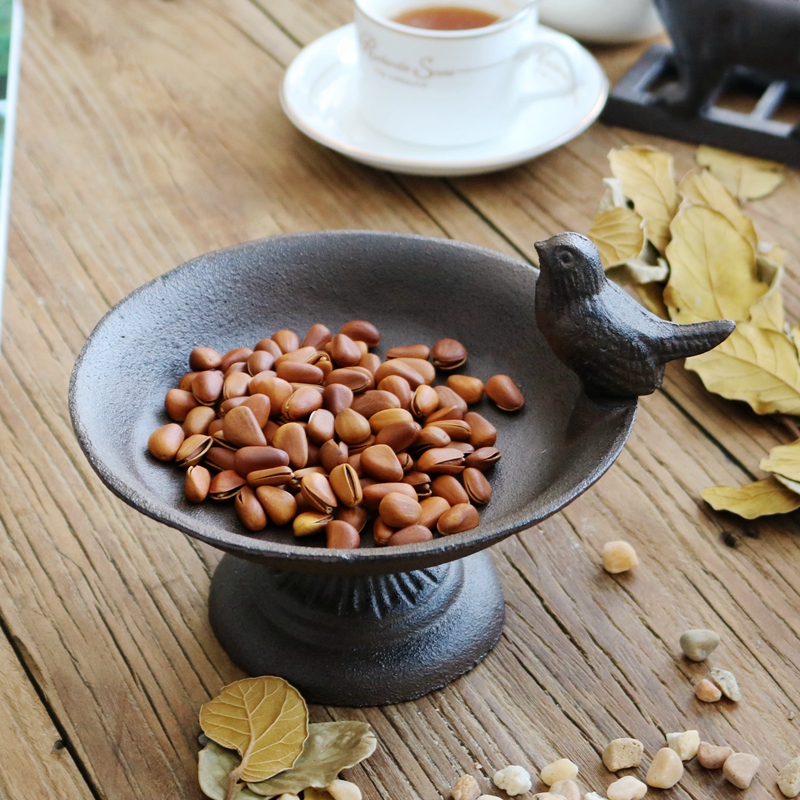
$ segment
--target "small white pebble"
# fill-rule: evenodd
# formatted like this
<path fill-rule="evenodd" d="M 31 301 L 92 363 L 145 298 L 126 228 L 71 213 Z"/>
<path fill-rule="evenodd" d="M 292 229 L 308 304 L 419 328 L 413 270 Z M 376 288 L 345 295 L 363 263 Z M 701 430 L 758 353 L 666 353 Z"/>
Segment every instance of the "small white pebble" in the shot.
<path fill-rule="evenodd" d="M 685 656 L 691 660 L 697 662 L 704 661 L 710 654 L 720 644 L 720 637 L 716 632 L 705 629 L 691 629 L 683 633 L 680 638 L 680 646 Z"/>
<path fill-rule="evenodd" d="M 480 800 L 498 800 L 500 799 L 496 797 L 498 796 L 489 795 L 485 794 L 486 795 L 482 795 L 477 799 Z"/>
<path fill-rule="evenodd" d="M 562 795 L 549 792 L 544 792 L 542 793 L 538 793 L 534 795 L 535 800 L 567 800 Z"/>
<path fill-rule="evenodd" d="M 683 764 L 677 752 L 669 747 L 660 749 L 656 754 L 647 772 L 645 780 L 649 786 L 663 789 L 670 788 L 676 784 L 682 776 L 684 771 Z"/>
<path fill-rule="evenodd" d="M 740 789 L 745 789 L 749 787 L 760 765 L 760 760 L 752 754 L 735 752 L 726 760 L 723 766 L 723 773 L 726 779 L 735 786 Z"/>
<path fill-rule="evenodd" d="M 607 790 L 607 794 L 608 800 L 641 800 L 647 792 L 647 785 L 632 776 L 626 776 L 611 784 Z"/>
<path fill-rule="evenodd" d="M 295 794 L 291 793 L 284 793 L 277 798 L 277 800 L 300 800 L 299 796 Z"/>
<path fill-rule="evenodd" d="M 336 779 L 330 785 L 326 787 L 326 791 L 336 800 L 362 800 L 362 795 L 361 791 L 357 785 L 348 781 Z"/>
<path fill-rule="evenodd" d="M 508 795 L 513 796 L 530 791 L 532 785 L 529 773 L 521 766 L 513 765 L 496 772 L 493 777 L 493 783 L 500 789 L 505 791 Z"/>
<path fill-rule="evenodd" d="M 735 702 L 741 701 L 742 697 L 737 681 L 732 672 L 714 667 L 711 671 L 711 679 L 719 688 L 725 696 Z"/>
<path fill-rule="evenodd" d="M 610 742 L 603 751 L 602 758 L 605 767 L 611 772 L 616 772 L 623 769 L 638 767 L 640 765 L 643 754 L 643 744 L 638 740 L 631 738 L 618 738 Z"/>
<path fill-rule="evenodd" d="M 589 792 L 583 795 L 583 800 L 607 800 L 596 792 Z"/>
<path fill-rule="evenodd" d="M 613 541 L 605 544 L 602 551 L 603 566 L 606 571 L 612 574 L 616 574 L 628 571 L 640 564 L 636 553 L 633 547 L 628 543 L 624 541 Z"/>
<path fill-rule="evenodd" d="M 552 784 L 549 791 L 554 794 L 563 796 L 565 800 L 581 800 L 580 790 L 576 782 L 572 780 L 559 780 Z"/>
<path fill-rule="evenodd" d="M 800 756 L 797 756 L 784 766 L 777 776 L 777 783 L 778 787 L 784 796 L 788 798 L 794 798 L 800 795 Z"/>
<path fill-rule="evenodd" d="M 545 766 L 541 771 L 539 777 L 546 785 L 551 786 L 557 781 L 572 780 L 578 775 L 579 770 L 578 766 L 565 757 Z"/>
<path fill-rule="evenodd" d="M 668 747 L 675 751 L 678 755 L 681 761 L 688 761 L 694 758 L 697 754 L 700 741 L 698 730 L 689 730 L 689 731 L 670 733 L 666 735 Z"/>
<path fill-rule="evenodd" d="M 476 780 L 471 775 L 462 775 L 451 788 L 450 793 L 452 800 L 477 800 L 480 794 L 480 790 Z"/>

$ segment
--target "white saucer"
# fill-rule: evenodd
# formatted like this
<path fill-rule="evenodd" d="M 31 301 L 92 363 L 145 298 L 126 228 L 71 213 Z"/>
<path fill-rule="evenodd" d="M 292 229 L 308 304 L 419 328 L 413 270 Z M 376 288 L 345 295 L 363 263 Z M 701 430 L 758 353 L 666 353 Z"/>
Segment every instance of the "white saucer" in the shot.
<path fill-rule="evenodd" d="M 491 141 L 459 147 L 425 147 L 396 140 L 373 129 L 363 118 L 358 108 L 354 84 L 357 55 L 354 24 L 349 24 L 325 35 L 302 50 L 288 68 L 281 89 L 281 101 L 284 111 L 295 126 L 312 139 L 361 163 L 396 172 L 420 175 L 445 176 L 479 174 L 513 166 L 554 149 L 582 133 L 599 115 L 606 101 L 609 86 L 607 77 L 595 59 L 570 37 L 542 27 L 542 37 L 557 44 L 570 55 L 580 82 L 575 91 L 562 96 L 531 101 L 519 114 L 505 133 Z"/>

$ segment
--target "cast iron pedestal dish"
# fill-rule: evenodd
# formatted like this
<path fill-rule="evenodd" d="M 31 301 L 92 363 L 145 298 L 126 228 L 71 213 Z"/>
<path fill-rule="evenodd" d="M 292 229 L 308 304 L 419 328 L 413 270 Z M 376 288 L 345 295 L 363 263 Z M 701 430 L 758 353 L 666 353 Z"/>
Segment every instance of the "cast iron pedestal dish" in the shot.
<path fill-rule="evenodd" d="M 279 674 L 298 686 L 310 701 L 349 705 L 372 705 L 410 699 L 444 685 L 476 664 L 492 647 L 503 629 L 504 605 L 499 580 L 485 548 L 548 517 L 586 490 L 614 461 L 629 435 L 635 416 L 636 398 L 604 404 L 587 399 L 576 376 L 557 360 L 537 328 L 533 312 L 536 269 L 495 252 L 447 240 L 378 232 L 322 232 L 275 237 L 204 255 L 147 284 L 120 302 L 97 325 L 75 365 L 70 390 L 70 410 L 78 439 L 91 464 L 112 491 L 141 512 L 225 551 L 210 588 L 210 618 L 216 635 L 236 663 L 250 674 Z M 146 450 L 149 433 L 166 422 L 162 398 L 187 369 L 189 351 L 199 344 L 220 350 L 249 345 L 283 327 L 303 334 L 316 321 L 335 329 L 353 317 L 372 320 L 384 335 L 378 353 L 390 346 L 454 337 L 468 346 L 469 360 L 460 371 L 486 379 L 497 372 L 512 375 L 527 400 L 522 412 L 507 415 L 486 401 L 479 408 L 498 428 L 502 459 L 491 477 L 494 493 L 477 529 L 424 543 L 388 548 L 374 547 L 368 534 L 360 550 L 325 550 L 323 540 L 295 540 L 290 531 L 271 527 L 256 536 L 244 531 L 229 504 L 192 505 L 184 499 L 182 475 L 172 466 L 155 461 Z"/>

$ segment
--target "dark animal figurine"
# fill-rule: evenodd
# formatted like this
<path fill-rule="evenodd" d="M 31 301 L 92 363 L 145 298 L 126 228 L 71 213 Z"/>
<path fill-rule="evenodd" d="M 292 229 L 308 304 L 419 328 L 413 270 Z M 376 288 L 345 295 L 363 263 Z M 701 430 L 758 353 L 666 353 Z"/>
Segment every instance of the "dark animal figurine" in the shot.
<path fill-rule="evenodd" d="M 540 258 L 540 271 L 535 294 L 535 309 L 537 325 L 555 354 L 581 378 L 586 394 L 594 398 L 628 398 L 653 393 L 662 383 L 666 362 L 706 352 L 724 341 L 736 327 L 734 321 L 722 320 L 683 325 L 662 320 L 649 312 L 605 276 L 597 249 L 588 238 L 568 231 L 535 245 Z"/>
<path fill-rule="evenodd" d="M 800 0 L 655 0 L 656 7 L 672 41 L 679 80 L 664 86 L 656 95 L 656 100 L 680 116 L 694 116 L 704 107 L 731 67 L 742 66 L 779 78 L 800 79 Z"/>

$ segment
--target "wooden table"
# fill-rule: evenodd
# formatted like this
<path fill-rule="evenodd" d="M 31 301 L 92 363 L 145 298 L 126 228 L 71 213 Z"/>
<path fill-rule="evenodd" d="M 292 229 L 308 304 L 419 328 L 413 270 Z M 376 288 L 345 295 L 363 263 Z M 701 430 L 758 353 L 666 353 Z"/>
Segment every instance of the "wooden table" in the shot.
<path fill-rule="evenodd" d="M 587 231 L 601 192 L 609 148 L 643 140 L 672 150 L 681 174 L 691 167 L 695 148 L 599 125 L 555 152 L 514 170 L 470 179 L 442 180 L 402 177 L 362 167 L 309 141 L 292 127 L 279 109 L 278 89 L 285 68 L 303 45 L 352 18 L 351 0 L 82 0 L 27 0 L 0 380 L 0 645 L 0 796 L 161 800 L 199 797 L 195 774 L 199 705 L 240 674 L 217 644 L 205 619 L 209 578 L 221 554 L 133 512 L 103 487 L 78 448 L 67 413 L 67 380 L 81 345 L 107 308 L 139 285 L 201 252 L 282 232 L 335 228 L 377 228 L 459 238 L 533 261 L 533 242 L 563 229 Z M 749 798 L 776 797 L 775 773 L 800 747 L 800 541 L 796 519 L 782 518 L 742 526 L 714 515 L 699 497 L 709 484 L 747 482 L 770 447 L 793 438 L 782 424 L 710 395 L 680 365 L 671 367 L 663 390 L 642 401 L 634 433 L 620 459 L 598 484 L 556 517 L 492 549 L 507 595 L 507 622 L 503 639 L 480 666 L 445 689 L 410 704 L 359 710 L 314 707 L 313 719 L 361 718 L 372 723 L 382 744 L 369 762 L 349 773 L 369 800 L 438 799 L 460 774 L 487 775 L 510 763 L 535 769 L 563 755 L 580 764 L 583 786 L 603 792 L 610 779 L 598 756 L 609 739 L 629 734 L 643 740 L 650 758 L 668 732 L 697 727 L 705 739 L 757 753 L 764 763 Z M 749 207 L 763 240 L 781 243 L 789 252 L 785 293 L 789 316 L 800 316 L 800 181 L 793 171 L 774 195 Z M 693 698 L 692 683 L 706 668 L 678 658 L 680 632 L 699 625 L 717 630 L 724 638 L 713 662 L 737 673 L 745 699 L 706 707 Z M 740 797 L 720 776 L 692 765 L 669 798 Z M 620 537 L 635 543 L 643 563 L 634 573 L 612 578 L 598 567 L 602 543 Z M 641 48 L 598 48 L 595 52 L 615 80 Z"/>

